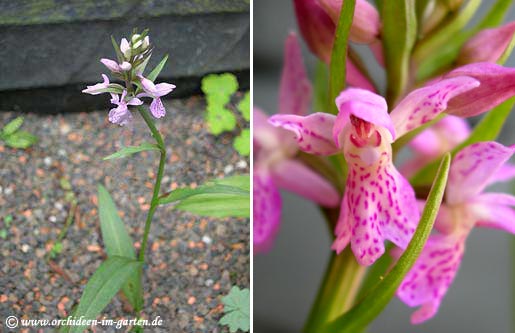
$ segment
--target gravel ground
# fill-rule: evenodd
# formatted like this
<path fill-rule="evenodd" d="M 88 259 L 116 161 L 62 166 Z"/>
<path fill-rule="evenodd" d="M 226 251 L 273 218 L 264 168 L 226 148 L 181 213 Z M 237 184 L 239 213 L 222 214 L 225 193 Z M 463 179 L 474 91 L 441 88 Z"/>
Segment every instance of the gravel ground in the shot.
<path fill-rule="evenodd" d="M 112 194 L 133 239 L 140 241 L 158 160 L 154 152 L 144 152 L 131 158 L 102 161 L 102 157 L 111 154 L 123 145 L 133 145 L 152 140 L 142 120 L 137 115 L 132 126 L 120 127 L 107 123 L 107 111 L 86 113 L 75 113 L 55 116 L 27 114 L 22 128 L 38 136 L 40 140 L 34 147 L 27 150 L 15 150 L 0 144 L 0 237 L 0 281 L 0 332 L 5 332 L 4 319 L 11 315 L 27 319 L 46 319 L 65 318 L 78 301 L 88 279 L 105 257 L 98 219 L 96 188 L 101 181 Z M 144 330 L 150 332 L 228 332 L 227 328 L 217 325 L 224 309 L 220 298 L 227 294 L 233 284 L 243 287 L 249 287 L 249 221 L 245 219 L 211 219 L 171 210 L 171 206 L 163 206 L 157 210 L 151 230 L 144 277 L 145 304 L 144 317 L 152 319 L 159 315 L 164 321 L 164 327 Z M 236 153 L 232 147 L 232 133 L 216 137 L 208 134 L 203 122 L 204 101 L 196 96 L 188 99 L 166 102 L 167 116 L 157 122 L 167 145 L 168 161 L 163 182 L 163 191 L 183 186 L 194 186 L 212 178 L 249 172 L 249 161 Z M 60 183 L 62 178 L 69 180 L 78 201 L 73 223 L 64 239 L 62 252 L 50 264 L 44 259 L 63 227 L 71 206 Z M 122 297 L 116 297 L 102 313 L 107 319 L 132 318 Z M 0 124 L 4 124 L 18 115 L 11 112 L 0 112 Z M 18 330 L 22 332 L 54 332 L 55 328 Z M 94 332 L 115 332 L 113 328 L 98 327 Z M 10 215 L 13 221 L 7 224 L 4 218 Z"/>

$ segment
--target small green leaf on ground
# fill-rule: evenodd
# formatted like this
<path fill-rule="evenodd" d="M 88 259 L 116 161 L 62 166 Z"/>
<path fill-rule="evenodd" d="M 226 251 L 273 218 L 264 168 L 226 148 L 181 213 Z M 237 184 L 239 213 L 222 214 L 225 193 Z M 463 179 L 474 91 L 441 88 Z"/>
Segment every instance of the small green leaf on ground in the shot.
<path fill-rule="evenodd" d="M 205 94 L 209 104 L 213 103 L 218 105 L 223 106 L 229 102 L 231 95 L 235 93 L 238 89 L 238 83 L 236 78 L 233 74 L 229 73 L 226 73 L 218 75 L 216 74 L 211 74 L 206 76 L 202 79 L 201 88 L 204 93 Z"/>
<path fill-rule="evenodd" d="M 16 132 L 21 126 L 23 124 L 24 118 L 20 116 L 11 121 L 7 124 L 6 124 L 2 130 L 2 135 L 4 136 L 8 136 Z"/>
<path fill-rule="evenodd" d="M 4 225 L 8 228 L 13 220 L 13 216 L 11 214 L 4 216 Z"/>
<path fill-rule="evenodd" d="M 248 156 L 250 153 L 250 129 L 244 129 L 239 136 L 234 139 L 233 145 L 235 149 L 240 155 L 244 156 Z"/>
<path fill-rule="evenodd" d="M 211 134 L 218 135 L 225 131 L 231 131 L 235 128 L 236 124 L 236 119 L 235 115 L 224 107 L 220 107 L 208 105 L 206 116 L 206 121 Z"/>
<path fill-rule="evenodd" d="M 0 238 L 4 239 L 4 241 L 7 237 L 7 230 L 5 229 L 0 229 Z"/>
<path fill-rule="evenodd" d="M 103 160 L 107 160 L 127 157 L 133 154 L 144 151 L 153 150 L 159 150 L 159 147 L 155 144 L 147 143 L 145 142 L 138 146 L 132 146 L 124 147 L 118 151 L 110 155 L 103 158 Z"/>
<path fill-rule="evenodd" d="M 25 149 L 31 146 L 37 142 L 37 137 L 25 131 L 17 131 L 5 137 L 4 138 L 5 143 L 9 146 L 13 148 L 16 148 Z"/>
<path fill-rule="evenodd" d="M 228 295 L 222 298 L 222 302 L 224 305 L 224 316 L 219 320 L 220 325 L 228 325 L 231 333 L 237 332 L 238 329 L 247 333 L 250 329 L 250 291 L 248 288 L 240 289 L 236 286 L 233 286 Z"/>
<path fill-rule="evenodd" d="M 241 113 L 243 117 L 246 121 L 250 121 L 250 92 L 246 92 L 242 100 L 238 103 L 237 107 L 238 109 Z"/>

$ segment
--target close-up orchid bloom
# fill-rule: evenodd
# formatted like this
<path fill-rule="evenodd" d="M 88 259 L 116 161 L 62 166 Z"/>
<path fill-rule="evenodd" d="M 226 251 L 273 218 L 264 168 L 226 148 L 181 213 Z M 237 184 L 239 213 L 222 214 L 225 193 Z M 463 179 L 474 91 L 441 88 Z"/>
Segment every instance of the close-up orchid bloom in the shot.
<path fill-rule="evenodd" d="M 254 185 L 253 192 L 254 218 L 253 222 L 254 242 L 254 249 L 258 252 L 269 250 L 279 227 L 281 215 L 281 199 L 278 189 L 286 189 L 326 207 L 337 206 L 339 199 L 339 195 L 334 187 L 321 176 L 294 158 L 300 147 L 287 131 L 279 128 L 275 128 L 268 123 L 266 114 L 255 106 L 253 110 L 254 130 L 254 172 L 253 179 Z M 302 115 L 307 113 L 311 102 L 311 85 L 307 79 L 302 61 L 300 48 L 295 34 L 290 34 L 285 44 L 284 61 L 280 90 L 279 109 L 279 114 L 286 114 L 290 113 Z"/>
<path fill-rule="evenodd" d="M 295 15 L 298 30 L 309 52 L 305 58 L 307 68 L 296 82 L 312 82 L 315 102 L 311 113 L 280 109 L 278 113 L 268 118 L 255 107 L 254 116 L 254 240 L 264 219 L 296 224 L 274 241 L 274 249 L 257 260 L 255 319 L 259 332 L 274 328 L 278 331 L 329 332 L 419 332 L 413 324 L 427 324 L 425 331 L 438 332 L 453 315 L 438 309 L 452 282 L 467 280 L 467 276 L 456 278 L 469 234 L 475 226 L 515 232 L 515 195 L 484 192 L 487 185 L 501 182 L 506 187 L 515 176 L 515 167 L 508 161 L 515 151 L 515 137 L 507 129 L 515 99 L 515 67 L 507 62 L 515 44 L 515 22 L 503 19 L 510 4 L 501 0 L 486 11 L 474 1 L 438 1 L 292 0 L 288 6 L 273 5 L 274 14 L 256 18 L 257 32 L 255 103 L 269 106 L 270 91 L 284 84 L 270 74 L 279 68 L 279 53 L 270 54 L 270 45 L 277 45 L 277 39 L 291 29 L 284 15 Z M 278 188 L 289 189 L 278 180 L 277 172 L 287 172 L 299 180 L 292 168 L 280 169 L 287 161 L 294 161 L 314 174 L 323 175 L 325 183 L 339 192 L 339 206 L 324 205 L 315 194 L 323 191 L 311 185 L 310 196 L 297 192 L 320 207 L 317 213 L 303 206 L 295 198 L 281 206 L 272 203 L 280 201 Z M 279 105 L 307 105 L 306 94 L 285 94 L 280 90 Z M 409 319 L 392 320 L 391 313 L 410 311 L 403 303 L 419 309 Z M 302 57 L 300 51 L 284 57 L 284 65 Z M 472 332 L 480 326 L 463 324 L 460 329 Z M 278 222 L 265 229 L 271 234 L 277 233 Z M 284 304 L 291 300 L 292 309 L 281 315 Z M 309 312 L 302 327 L 295 318 Z M 259 14 L 268 6 L 265 0 L 257 6 Z M 388 316 L 379 315 L 385 308 L 391 306 Z M 320 262 L 328 262 L 323 277 Z M 466 308 L 480 308 L 477 303 L 466 304 Z M 395 295 L 403 302 L 390 304 Z M 316 234 L 328 229 L 325 239 Z M 311 310 L 307 312 L 304 306 L 311 301 Z M 474 240 L 468 239 L 467 246 L 473 246 Z M 256 254 L 262 250 L 255 242 Z M 384 327 L 386 317 L 391 328 Z M 274 318 L 274 324 L 269 324 L 267 318 Z M 479 23 L 469 20 L 476 15 Z"/>
<path fill-rule="evenodd" d="M 450 170 L 445 202 L 441 207 L 435 226 L 439 232 L 430 236 L 420 256 L 412 269 L 406 276 L 396 295 L 405 303 L 411 307 L 422 306 L 411 317 L 412 323 L 418 324 L 429 319 L 435 315 L 444 296 L 451 285 L 458 270 L 465 251 L 465 243 L 469 234 L 475 226 L 498 229 L 515 234 L 515 211 L 510 207 L 515 207 L 515 196 L 503 193 L 483 192 L 486 187 L 501 180 L 505 181 L 515 177 L 512 166 L 505 164 L 515 152 L 515 145 L 507 147 L 495 142 L 480 142 L 467 147 L 460 151 L 455 157 Z"/>

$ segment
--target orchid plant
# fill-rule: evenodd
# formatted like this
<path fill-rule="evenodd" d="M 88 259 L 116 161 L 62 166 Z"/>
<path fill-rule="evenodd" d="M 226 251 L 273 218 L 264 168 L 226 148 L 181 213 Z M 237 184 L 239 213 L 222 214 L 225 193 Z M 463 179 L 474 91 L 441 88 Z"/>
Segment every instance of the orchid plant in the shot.
<path fill-rule="evenodd" d="M 477 1 L 375 1 L 375 5 L 365 0 L 293 0 L 300 31 L 310 50 L 317 56 L 328 75 L 318 77 L 314 89 L 306 73 L 297 36 L 291 32 L 285 43 L 284 64 L 280 85 L 278 113 L 269 117 L 256 106 L 253 111 L 254 118 L 254 252 L 273 251 L 274 238 L 279 231 L 281 216 L 280 189 L 291 191 L 320 205 L 333 235 L 333 255 L 305 327 L 304 332 L 362 332 L 395 295 L 409 307 L 419 307 L 410 318 L 413 324 L 423 323 L 435 316 L 459 269 L 467 238 L 474 226 L 504 230 L 515 235 L 515 196 L 505 193 L 493 193 L 484 191 L 490 184 L 511 181 L 515 176 L 515 167 L 508 162 L 515 152 L 515 145 L 505 146 L 495 141 L 515 101 L 515 69 L 502 66 L 515 43 L 515 21 L 499 26 L 511 2 L 499 0 L 473 29 L 463 30 L 478 8 Z M 374 82 L 354 48 L 356 44 L 365 44 L 385 72 L 387 80 L 384 91 Z M 483 114 L 482 120 L 472 129 L 464 118 Z M 397 154 L 407 147 L 412 153 L 407 161 L 397 162 Z M 311 112 L 312 90 L 316 92 L 315 101 L 324 100 Z"/>
<path fill-rule="evenodd" d="M 174 203 L 174 209 L 191 212 L 200 215 L 218 217 L 250 217 L 250 175 L 241 175 L 212 180 L 200 186 L 180 188 L 168 193 L 161 193 L 161 185 L 165 168 L 167 150 L 165 142 L 154 121 L 166 117 L 166 109 L 161 99 L 175 89 L 175 85 L 168 83 L 155 83 L 156 79 L 166 63 L 168 56 L 164 57 L 151 72 L 144 74 L 153 50 L 147 30 L 139 32 L 135 29 L 129 39 L 123 38 L 119 45 L 112 37 L 112 42 L 116 55 L 116 60 L 102 58 L 101 62 L 110 72 L 116 82 L 111 82 L 107 74 L 102 74 L 103 82 L 89 86 L 81 92 L 93 95 L 109 93 L 114 107 L 109 111 L 108 119 L 113 125 L 128 126 L 134 119 L 135 108 L 147 126 L 155 143 L 146 142 L 136 146 L 127 146 L 103 159 L 108 160 L 127 157 L 143 151 L 154 151 L 159 153 L 159 164 L 141 240 L 138 256 L 133 242 L 119 215 L 115 204 L 108 191 L 100 184 L 98 188 L 98 197 L 100 226 L 108 258 L 99 267 L 87 283 L 78 305 L 70 315 L 72 319 L 79 318 L 82 324 L 96 318 L 105 307 L 120 290 L 132 307 L 136 321 L 131 330 L 141 332 L 143 328 L 138 321 L 143 315 L 143 294 L 142 277 L 151 226 L 154 214 L 159 206 Z M 62 326 L 63 332 L 82 332 L 88 325 Z"/>

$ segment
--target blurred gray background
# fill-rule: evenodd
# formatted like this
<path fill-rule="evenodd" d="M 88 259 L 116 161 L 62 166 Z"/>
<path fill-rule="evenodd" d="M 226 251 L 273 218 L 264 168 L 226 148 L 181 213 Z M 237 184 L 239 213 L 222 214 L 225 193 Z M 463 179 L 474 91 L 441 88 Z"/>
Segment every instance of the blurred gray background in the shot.
<path fill-rule="evenodd" d="M 321 279 L 330 256 L 330 237 L 323 219 L 316 206 L 308 201 L 283 191 L 283 215 L 281 228 L 272 251 L 267 254 L 254 256 L 254 333 L 300 332 L 316 294 Z M 446 296 L 436 317 L 422 325 L 414 326 L 410 324 L 409 318 L 414 309 L 409 308 L 395 298 L 369 329 L 370 333 L 462 332 L 474 333 L 495 332 L 513 332 L 512 319 L 515 313 L 515 308 L 512 304 L 512 271 L 513 255 L 512 244 L 515 240 L 506 233 L 487 229 L 475 229 L 467 241 L 467 248 L 457 277 Z M 254 2 L 254 104 L 271 113 L 276 113 L 278 84 L 282 60 L 283 42 L 290 30 L 298 31 L 291 1 L 258 0 Z M 507 144 L 515 144 L 515 115 L 513 111 L 499 141 Z M 312 74 L 316 59 L 304 47 L 305 60 Z M 384 75 L 375 68 L 371 75 L 384 79 Z M 515 11 L 513 7 L 508 15 L 510 20 L 515 20 Z M 481 13 L 494 1 L 486 1 L 481 8 Z M 515 55 L 505 65 L 515 67 Z M 374 63 L 369 58 L 366 63 Z"/>

